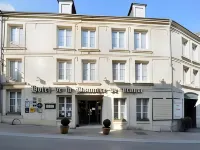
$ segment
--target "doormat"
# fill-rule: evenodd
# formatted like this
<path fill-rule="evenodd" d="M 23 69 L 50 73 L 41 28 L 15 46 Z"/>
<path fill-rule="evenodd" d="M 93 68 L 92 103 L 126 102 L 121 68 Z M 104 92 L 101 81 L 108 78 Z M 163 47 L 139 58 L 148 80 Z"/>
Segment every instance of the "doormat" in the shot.
<path fill-rule="evenodd" d="M 133 132 L 136 133 L 138 135 L 149 135 L 144 132 Z"/>

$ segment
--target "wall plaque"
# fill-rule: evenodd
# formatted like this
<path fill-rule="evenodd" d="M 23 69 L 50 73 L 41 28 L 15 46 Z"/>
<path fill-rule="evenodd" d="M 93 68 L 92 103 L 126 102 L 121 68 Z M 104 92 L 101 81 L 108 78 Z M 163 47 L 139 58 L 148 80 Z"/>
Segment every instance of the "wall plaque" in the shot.
<path fill-rule="evenodd" d="M 56 109 L 56 104 L 54 103 L 46 103 L 45 105 L 45 109 Z"/>

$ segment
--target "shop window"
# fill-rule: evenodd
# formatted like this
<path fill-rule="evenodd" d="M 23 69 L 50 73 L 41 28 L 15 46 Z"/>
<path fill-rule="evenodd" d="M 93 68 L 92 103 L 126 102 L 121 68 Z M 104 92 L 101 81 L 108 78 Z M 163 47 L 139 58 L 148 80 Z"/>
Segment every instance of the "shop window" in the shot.
<path fill-rule="evenodd" d="M 71 119 L 72 117 L 72 98 L 70 97 L 59 97 L 58 100 L 59 100 L 58 117 L 61 118 L 67 117 L 67 118 Z"/>
<path fill-rule="evenodd" d="M 13 92 L 9 92 L 8 96 L 9 94 L 9 109 L 8 113 L 17 113 L 21 114 L 21 92 L 17 92 L 11 91 Z"/>
<path fill-rule="evenodd" d="M 114 101 L 114 120 L 118 120 L 127 119 L 126 110 L 126 99 L 120 98 L 115 98 Z"/>
<path fill-rule="evenodd" d="M 142 99 L 138 98 L 136 103 L 136 107 L 137 121 L 149 121 L 149 116 L 147 115 L 149 115 L 148 111 L 149 107 L 148 105 L 149 103 L 149 99 Z"/>

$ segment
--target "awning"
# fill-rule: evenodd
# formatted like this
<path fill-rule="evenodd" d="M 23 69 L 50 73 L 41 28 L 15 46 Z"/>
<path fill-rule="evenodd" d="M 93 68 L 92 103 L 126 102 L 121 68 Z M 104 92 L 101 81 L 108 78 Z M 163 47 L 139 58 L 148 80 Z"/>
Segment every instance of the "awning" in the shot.
<path fill-rule="evenodd" d="M 198 100 L 198 94 L 194 93 L 185 93 L 184 95 L 184 99 L 189 99 Z"/>

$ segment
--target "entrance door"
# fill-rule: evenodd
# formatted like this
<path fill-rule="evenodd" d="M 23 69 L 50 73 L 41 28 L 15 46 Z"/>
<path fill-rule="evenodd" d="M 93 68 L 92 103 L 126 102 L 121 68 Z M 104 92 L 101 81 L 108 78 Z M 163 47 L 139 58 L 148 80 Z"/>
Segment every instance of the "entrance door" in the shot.
<path fill-rule="evenodd" d="M 95 124 L 100 124 L 101 122 L 101 109 L 102 105 L 101 101 L 79 101 L 79 123 L 80 125 Z"/>
<path fill-rule="evenodd" d="M 185 99 L 185 105 L 184 103 L 185 107 L 185 117 L 191 117 L 192 121 L 192 127 L 195 128 L 196 128 L 196 107 L 195 107 L 197 100 Z"/>

